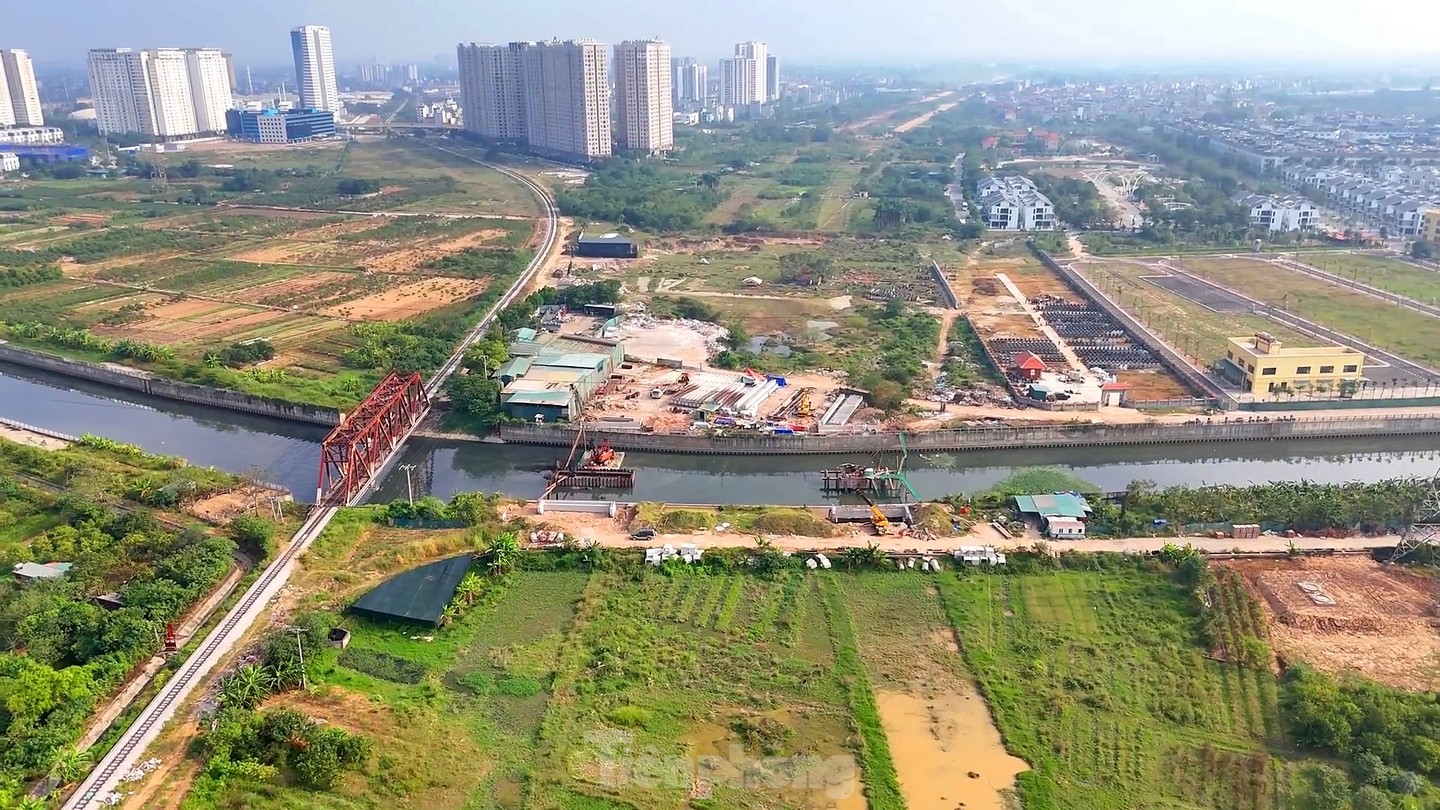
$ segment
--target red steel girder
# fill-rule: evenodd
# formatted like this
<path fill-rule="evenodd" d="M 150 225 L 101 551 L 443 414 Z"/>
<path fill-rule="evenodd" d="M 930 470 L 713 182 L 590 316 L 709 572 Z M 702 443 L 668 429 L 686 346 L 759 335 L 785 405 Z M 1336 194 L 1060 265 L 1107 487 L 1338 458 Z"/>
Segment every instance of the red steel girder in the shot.
<path fill-rule="evenodd" d="M 317 503 L 345 504 L 364 489 L 409 430 L 417 424 L 430 405 L 419 373 L 401 374 L 393 371 L 324 439 L 317 489 Z"/>

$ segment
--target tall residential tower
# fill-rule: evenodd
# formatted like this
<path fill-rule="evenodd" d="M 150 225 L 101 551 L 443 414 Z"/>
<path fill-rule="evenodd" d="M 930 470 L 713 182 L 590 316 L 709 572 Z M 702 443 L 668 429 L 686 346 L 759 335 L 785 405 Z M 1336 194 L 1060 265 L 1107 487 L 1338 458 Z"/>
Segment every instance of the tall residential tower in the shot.
<path fill-rule="evenodd" d="M 224 59 L 219 50 L 164 48 L 141 50 L 113 48 L 91 50 L 87 59 L 98 128 L 102 134 L 136 133 L 165 138 L 226 130 L 225 112 L 232 106 L 232 91 Z"/>
<path fill-rule="evenodd" d="M 342 110 L 332 50 L 330 28 L 322 26 L 305 25 L 292 29 L 291 38 L 300 103 L 302 107 L 338 113 Z"/>
<path fill-rule="evenodd" d="M 596 42 L 551 40 L 543 43 L 525 43 L 518 49 L 527 146 L 535 151 L 573 160 L 589 161 L 612 155 L 612 128 L 609 71 L 610 59 L 606 47 Z"/>
<path fill-rule="evenodd" d="M 520 80 L 521 52 L 532 43 L 493 44 L 462 43 L 456 46 L 464 130 L 485 138 L 508 141 L 524 141 L 526 137 L 524 98 Z"/>
<path fill-rule="evenodd" d="M 673 146 L 673 106 L 670 46 L 663 42 L 650 40 L 624 41 L 615 47 L 616 79 L 615 138 L 620 148 L 651 154 L 666 151 Z"/>
<path fill-rule="evenodd" d="M 37 85 L 31 60 L 24 49 L 0 50 L 0 125 L 42 126 L 43 120 Z"/>

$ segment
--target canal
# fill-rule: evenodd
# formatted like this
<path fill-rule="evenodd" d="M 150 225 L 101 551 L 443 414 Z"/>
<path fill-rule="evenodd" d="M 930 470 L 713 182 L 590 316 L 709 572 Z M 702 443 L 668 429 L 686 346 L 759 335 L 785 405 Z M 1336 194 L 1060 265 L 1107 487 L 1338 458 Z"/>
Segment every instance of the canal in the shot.
<path fill-rule="evenodd" d="M 1063 466 L 1105 489 L 1123 489 L 1132 479 L 1150 479 L 1162 485 L 1309 479 L 1330 482 L 1434 474 L 1440 465 L 1440 436 L 1302 442 L 1224 443 L 1197 445 L 987 451 L 911 456 L 906 468 L 922 498 L 986 488 L 1021 467 Z M 252 475 L 290 488 L 299 500 L 313 500 L 321 442 L 326 429 L 156 399 L 0 364 L 0 417 L 70 434 L 95 433 L 200 464 Z M 634 491 L 603 496 L 682 503 L 795 504 L 822 502 L 818 469 L 848 461 L 873 464 L 875 459 L 816 456 L 693 456 L 631 452 L 624 463 L 639 470 Z M 478 490 L 534 498 L 546 487 L 543 471 L 567 452 L 561 449 L 416 439 L 408 445 L 399 464 L 414 465 L 411 475 L 416 491 L 447 498 L 457 492 Z M 405 496 L 405 474 L 398 465 L 377 493 L 379 501 Z M 880 461 L 893 466 L 898 455 Z"/>

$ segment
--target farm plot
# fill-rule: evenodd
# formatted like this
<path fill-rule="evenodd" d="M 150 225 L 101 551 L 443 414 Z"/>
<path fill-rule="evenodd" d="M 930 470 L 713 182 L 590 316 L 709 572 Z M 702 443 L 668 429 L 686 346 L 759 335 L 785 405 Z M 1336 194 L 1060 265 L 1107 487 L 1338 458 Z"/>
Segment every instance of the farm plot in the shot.
<path fill-rule="evenodd" d="M 1270 810 L 1291 805 L 1294 764 L 1272 756 L 1268 747 L 1282 738 L 1276 682 L 1265 661 L 1253 667 L 1213 660 L 1218 654 L 1200 645 L 1189 591 L 1160 574 L 1109 571 L 1102 573 L 1061 572 L 1030 576 L 943 576 L 938 583 L 949 617 L 958 631 L 965 658 L 980 683 L 1010 751 L 1030 762 L 1032 770 L 1019 776 L 1022 793 L 1037 806 L 1083 810 L 1154 807 Z M 1229 590 L 1221 603 L 1226 608 L 1226 639 L 1263 637 L 1263 630 L 1244 609 L 1230 612 Z"/>
<path fill-rule="evenodd" d="M 537 806 L 567 806 L 567 795 L 612 796 L 632 808 L 679 807 L 687 797 L 700 797 L 726 808 L 864 808 L 856 764 L 846 747 L 851 708 L 841 677 L 831 634 L 835 623 L 817 578 L 792 575 L 771 582 L 738 573 L 593 579 L 555 676 L 549 708 L 541 724 L 539 768 L 528 788 Z M 758 767 L 769 773 L 762 783 L 744 776 Z"/>
<path fill-rule="evenodd" d="M 1330 283 L 1267 262 L 1244 259 L 1186 259 L 1184 270 L 1238 291 L 1272 306 L 1279 307 L 1330 328 L 1352 335 L 1416 361 L 1432 365 L 1440 363 L 1440 319 L 1384 301 L 1346 287 Z"/>
<path fill-rule="evenodd" d="M 1440 634 L 1433 625 L 1436 601 L 1436 584 L 1432 579 L 1395 567 L 1386 567 L 1367 559 L 1340 558 L 1239 561 L 1226 564 L 1241 574 L 1259 602 L 1264 605 L 1272 643 L 1286 660 L 1306 662 L 1322 670 L 1340 675 L 1357 673 L 1371 680 L 1406 689 L 1433 690 L 1440 686 Z"/>

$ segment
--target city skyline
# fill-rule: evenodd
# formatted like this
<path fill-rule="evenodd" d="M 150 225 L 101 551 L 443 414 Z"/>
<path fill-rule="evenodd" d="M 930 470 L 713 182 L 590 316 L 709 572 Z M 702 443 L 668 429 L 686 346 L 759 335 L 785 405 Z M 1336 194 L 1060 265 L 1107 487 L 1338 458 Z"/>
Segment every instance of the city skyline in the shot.
<path fill-rule="evenodd" d="M 44 68 L 81 62 L 87 49 L 125 41 L 152 48 L 171 42 L 216 42 L 248 65 L 281 64 L 286 56 L 275 34 L 306 19 L 333 21 L 340 63 L 351 64 L 361 60 L 424 61 L 452 52 L 456 38 L 508 42 L 540 30 L 559 38 L 586 38 L 613 45 L 643 33 L 669 42 L 676 53 L 691 54 L 710 62 L 727 56 L 729 43 L 756 39 L 793 60 L 834 64 L 864 54 L 867 61 L 901 63 L 1007 60 L 1070 60 L 1111 64 L 1168 59 L 1174 61 L 1254 59 L 1318 64 L 1375 57 L 1388 63 L 1437 59 L 1429 34 L 1440 24 L 1440 7 L 1418 6 L 1410 10 L 1406 25 L 1377 28 L 1354 25 L 1365 11 L 1359 0 L 1316 0 L 1300 15 L 1239 0 L 1179 5 L 1158 13 L 1146 0 L 1077 0 L 1062 8 L 1035 0 L 1019 0 L 1002 8 L 966 0 L 904 0 L 897 6 L 803 0 L 779 7 L 748 0 L 719 7 L 680 7 L 637 0 L 556 0 L 550 4 L 480 11 L 457 0 L 440 0 L 407 10 L 403 25 L 397 25 L 388 7 L 374 0 L 311 0 L 299 3 L 262 0 L 243 6 L 208 8 L 201 18 L 174 1 L 147 3 L 76 0 L 80 8 L 67 11 L 87 19 L 101 35 L 78 38 L 46 7 L 29 4 L 8 11 L 4 47 L 24 48 Z M 255 26 L 254 19 L 288 21 L 284 24 Z"/>

